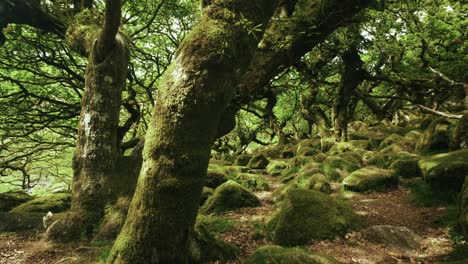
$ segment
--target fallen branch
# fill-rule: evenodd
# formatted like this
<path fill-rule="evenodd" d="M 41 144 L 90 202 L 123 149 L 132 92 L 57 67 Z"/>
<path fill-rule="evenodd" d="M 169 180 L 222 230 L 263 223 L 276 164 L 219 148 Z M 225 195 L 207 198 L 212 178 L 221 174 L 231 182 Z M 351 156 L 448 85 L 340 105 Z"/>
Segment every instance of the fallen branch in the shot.
<path fill-rule="evenodd" d="M 422 105 L 417 105 L 418 107 L 419 108 L 427 112 L 438 115 L 449 118 L 456 119 L 461 119 L 463 115 L 458 115 L 454 114 L 446 113 L 432 109 Z"/>

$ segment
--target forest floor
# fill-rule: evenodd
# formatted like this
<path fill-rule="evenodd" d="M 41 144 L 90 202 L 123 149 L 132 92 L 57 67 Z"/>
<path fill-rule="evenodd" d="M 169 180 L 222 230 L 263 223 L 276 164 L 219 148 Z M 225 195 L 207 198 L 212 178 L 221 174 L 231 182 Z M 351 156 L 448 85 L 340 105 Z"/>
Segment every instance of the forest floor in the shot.
<path fill-rule="evenodd" d="M 443 260 L 454 248 L 448 228 L 442 224 L 449 208 L 442 206 L 419 206 L 414 201 L 411 188 L 404 182 L 396 189 L 385 192 L 363 193 L 345 193 L 360 218 L 361 228 L 377 225 L 383 225 L 404 226 L 416 232 L 422 239 L 421 246 L 418 250 L 406 251 L 397 250 L 377 243 L 372 243 L 360 237 L 359 230 L 348 234 L 343 238 L 337 238 L 333 240 L 321 241 L 305 246 L 311 250 L 328 254 L 345 263 L 434 263 Z M 110 246 L 92 245 L 85 243 L 62 245 L 55 245 L 44 241 L 44 229 L 21 233 L 0 233 L 0 264 L 42 264 L 91 263 L 110 250 Z M 278 178 L 265 175 L 270 187 L 269 191 L 255 192 L 262 202 L 262 206 L 255 208 L 245 208 L 221 214 L 217 216 L 234 224 L 219 237 L 240 247 L 240 254 L 237 259 L 233 260 L 227 263 L 243 263 L 250 254 L 258 247 L 269 244 L 261 228 L 275 210 L 271 194 L 281 185 Z M 335 194 L 339 193 L 339 186 L 334 186 Z"/>

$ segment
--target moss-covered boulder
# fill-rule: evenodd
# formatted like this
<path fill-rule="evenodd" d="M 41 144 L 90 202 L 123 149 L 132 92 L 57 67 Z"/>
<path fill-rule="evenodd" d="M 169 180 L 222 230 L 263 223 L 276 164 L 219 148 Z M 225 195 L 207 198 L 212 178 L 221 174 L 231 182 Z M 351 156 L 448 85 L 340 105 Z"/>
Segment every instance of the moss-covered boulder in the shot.
<path fill-rule="evenodd" d="M 267 173 L 268 173 L 271 175 L 278 175 L 280 172 L 288 167 L 288 162 L 285 160 L 270 160 L 270 162 L 266 168 Z"/>
<path fill-rule="evenodd" d="M 322 169 L 325 175 L 329 180 L 336 181 L 340 181 L 347 176 L 352 172 L 359 169 L 361 167 L 360 165 L 345 159 L 341 157 L 334 156 L 330 156 L 325 159 L 322 164 Z"/>
<path fill-rule="evenodd" d="M 207 187 L 203 187 L 202 193 L 200 201 L 200 205 L 203 205 L 208 199 L 210 197 L 214 194 L 214 189 L 212 188 Z"/>
<path fill-rule="evenodd" d="M 67 193 L 58 193 L 49 195 L 36 198 L 30 201 L 13 208 L 10 212 L 14 213 L 35 212 L 45 213 L 49 212 L 56 213 L 63 212 L 69 209 L 71 205 L 71 195 Z"/>
<path fill-rule="evenodd" d="M 413 129 L 414 128 L 406 127 L 391 125 L 379 125 L 375 126 L 369 127 L 368 131 L 371 132 L 378 133 L 382 133 L 388 136 L 392 134 L 397 134 L 403 136 Z"/>
<path fill-rule="evenodd" d="M 331 239 L 343 235 L 356 224 L 355 214 L 349 205 L 343 201 L 338 200 L 325 194 L 315 191 L 293 188 L 287 192 L 277 211 L 270 220 L 267 225 L 271 238 L 275 244 L 286 246 L 293 246 L 306 244 L 312 241 L 327 239 Z"/>
<path fill-rule="evenodd" d="M 246 166 L 249 162 L 252 157 L 252 155 L 248 154 L 242 154 L 238 156 L 237 157 L 234 162 L 234 165 L 239 166 Z"/>
<path fill-rule="evenodd" d="M 297 248 L 285 248 L 280 246 L 272 245 L 268 245 L 256 249 L 254 253 L 246 260 L 245 264 L 312 264 L 338 264 L 339 262 L 332 257 L 325 255 L 311 252 L 303 249 Z"/>
<path fill-rule="evenodd" d="M 401 142 L 403 140 L 403 136 L 402 136 L 398 134 L 391 134 L 391 135 L 387 137 L 380 143 L 379 147 L 380 149 L 384 149 L 384 148 L 389 146 L 393 144 Z"/>
<path fill-rule="evenodd" d="M 204 205 L 200 208 L 200 212 L 205 214 L 210 213 L 214 213 L 234 210 L 239 208 L 246 207 L 255 207 L 260 205 L 260 200 L 250 191 L 238 183 L 230 180 L 217 188 L 212 196 L 208 198 Z"/>
<path fill-rule="evenodd" d="M 285 148 L 281 151 L 281 158 L 291 158 L 295 156 L 296 154 L 296 146 L 294 145 L 290 146 L 283 147 Z"/>
<path fill-rule="evenodd" d="M 28 212 L 24 213 L 14 213 L 0 212 L 0 232 L 13 232 L 33 229 L 42 228 L 43 224 L 43 220 L 44 214 L 42 213 L 32 213 Z"/>
<path fill-rule="evenodd" d="M 330 194 L 332 190 L 331 191 L 331 186 L 327 179 L 325 175 L 321 174 L 313 174 L 306 182 L 306 189 L 312 190 L 320 192 L 327 194 Z"/>
<path fill-rule="evenodd" d="M 258 155 L 254 155 L 249 161 L 247 165 L 247 167 L 249 167 L 253 169 L 265 169 L 269 163 L 269 160 L 265 155 L 261 154 L 256 154 Z"/>
<path fill-rule="evenodd" d="M 233 258 L 239 253 L 239 248 L 233 245 L 218 239 L 214 235 L 210 233 L 206 225 L 203 221 L 198 221 L 195 225 L 193 238 L 190 243 L 191 263 L 202 264 L 206 263 L 219 262 L 224 263 Z"/>
<path fill-rule="evenodd" d="M 460 233 L 464 236 L 465 240 L 468 240 L 468 177 L 465 177 L 465 179 L 463 187 L 461 192 L 459 196 L 458 204 L 457 219 L 457 226 L 460 231 Z"/>
<path fill-rule="evenodd" d="M 416 150 L 424 153 L 428 152 L 433 153 L 438 153 L 445 152 L 449 150 L 451 135 L 452 132 L 455 128 L 455 123 L 447 118 L 439 118 L 435 119 L 425 131 L 419 140 L 416 146 Z"/>
<path fill-rule="evenodd" d="M 343 185 L 346 190 L 354 191 L 358 192 L 373 191 L 375 190 L 380 191 L 390 188 L 397 187 L 399 181 L 397 176 L 394 171 L 382 169 L 375 167 L 368 167 L 358 170 L 354 171 L 347 177 L 343 181 Z"/>
<path fill-rule="evenodd" d="M 400 151 L 398 152 L 371 152 L 367 153 L 363 159 L 365 165 L 369 165 L 376 166 L 380 168 L 388 169 L 391 164 L 397 160 L 401 160 L 418 159 L 418 156 L 404 151 Z"/>
<path fill-rule="evenodd" d="M 7 212 L 19 205 L 27 202 L 33 199 L 33 197 L 29 195 L 22 191 L 8 191 L 10 192 L 0 193 L 0 212 Z"/>
<path fill-rule="evenodd" d="M 365 229 L 360 232 L 364 238 L 372 242 L 381 243 L 389 247 L 398 249 L 407 250 L 417 250 L 420 246 L 420 242 L 421 238 L 413 231 L 405 227 L 401 227 L 386 225 L 375 225 L 377 226 L 372 226 Z"/>
<path fill-rule="evenodd" d="M 468 174 L 468 149 L 455 151 L 426 157 L 419 161 L 419 165 L 424 179 L 431 187 L 434 191 L 441 191 L 458 192 L 460 191 L 465 178 Z"/>
<path fill-rule="evenodd" d="M 291 167 L 301 167 L 306 164 L 312 162 L 313 162 L 313 158 L 309 156 L 296 156 L 288 161 L 288 166 Z"/>
<path fill-rule="evenodd" d="M 329 155 L 333 155 L 344 152 L 353 151 L 364 150 L 368 150 L 369 148 L 369 141 L 367 140 L 351 140 L 347 142 L 339 142 L 335 144 L 331 148 L 328 152 Z"/>
<path fill-rule="evenodd" d="M 300 153 L 304 152 L 304 149 L 308 149 L 309 148 L 317 150 L 321 150 L 321 140 L 319 139 L 306 139 L 299 141 L 296 145 L 296 153 Z"/>
<path fill-rule="evenodd" d="M 389 167 L 389 170 L 393 170 L 398 177 L 409 179 L 410 178 L 416 178 L 421 176 L 421 172 L 418 164 L 419 158 L 416 158 L 412 159 L 402 159 L 394 161 Z"/>
<path fill-rule="evenodd" d="M 296 153 L 297 155 L 308 156 L 313 156 L 319 154 L 320 152 L 319 150 L 312 148 L 302 148 L 301 151 L 300 151 Z"/>
<path fill-rule="evenodd" d="M 227 181 L 228 179 L 226 173 L 214 170 L 208 170 L 207 173 L 204 186 L 211 188 L 216 188 Z"/>
<path fill-rule="evenodd" d="M 454 131 L 453 134 L 450 144 L 450 149 L 453 150 L 468 148 L 468 110 L 465 110 L 462 117 L 458 122 Z"/>
<path fill-rule="evenodd" d="M 263 175 L 254 174 L 250 173 L 241 173 L 236 177 L 236 181 L 248 189 L 254 191 L 262 191 L 270 189 L 268 183 Z"/>
<path fill-rule="evenodd" d="M 409 132 L 404 136 L 404 140 L 412 142 L 415 144 L 418 142 L 422 135 L 422 133 L 418 131 L 414 130 Z"/>
<path fill-rule="evenodd" d="M 311 160 L 315 162 L 320 162 L 320 163 L 324 161 L 328 156 L 326 154 L 322 153 L 318 153 L 318 154 L 311 156 Z"/>

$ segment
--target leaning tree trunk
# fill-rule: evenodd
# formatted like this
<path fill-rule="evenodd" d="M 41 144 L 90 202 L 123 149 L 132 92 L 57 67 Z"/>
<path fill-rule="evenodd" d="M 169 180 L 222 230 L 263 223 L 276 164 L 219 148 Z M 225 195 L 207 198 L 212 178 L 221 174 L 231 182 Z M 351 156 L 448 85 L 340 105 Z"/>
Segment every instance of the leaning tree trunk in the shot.
<path fill-rule="evenodd" d="M 81 109 L 76 150 L 73 159 L 73 169 L 72 206 L 71 211 L 67 216 L 53 224 L 48 230 L 47 235 L 49 239 L 57 241 L 66 241 L 79 238 L 84 232 L 89 235 L 103 216 L 105 204 L 108 198 L 110 177 L 114 169 L 115 162 L 119 156 L 119 152 L 117 135 L 119 122 L 119 113 L 121 105 L 121 94 L 126 82 L 126 76 L 129 59 L 129 51 L 124 37 L 118 34 L 121 12 L 121 1 L 115 1 L 107 0 L 105 22 L 97 40 L 84 40 L 95 42 L 91 49 L 85 76 L 85 89 L 81 104 Z"/>
<path fill-rule="evenodd" d="M 363 80 L 362 69 L 362 62 L 356 47 L 352 47 L 344 53 L 342 57 L 345 68 L 342 79 L 337 99 L 335 101 L 333 112 L 334 134 L 336 140 L 347 141 L 347 129 L 349 118 L 348 107 L 354 91 Z"/>
<path fill-rule="evenodd" d="M 233 88 L 250 62 L 262 33 L 255 30 L 266 24 L 274 11 L 277 1 L 265 0 L 213 0 L 204 8 L 201 20 L 181 44 L 174 61 L 165 75 L 164 80 L 158 91 L 157 100 L 150 129 L 147 133 L 143 154 L 143 163 L 134 197 L 132 201 L 126 221 L 113 247 L 108 263 L 189 263 L 189 245 L 198 209 L 199 201 L 210 156 L 210 148 L 216 137 L 221 115 L 231 98 Z"/>

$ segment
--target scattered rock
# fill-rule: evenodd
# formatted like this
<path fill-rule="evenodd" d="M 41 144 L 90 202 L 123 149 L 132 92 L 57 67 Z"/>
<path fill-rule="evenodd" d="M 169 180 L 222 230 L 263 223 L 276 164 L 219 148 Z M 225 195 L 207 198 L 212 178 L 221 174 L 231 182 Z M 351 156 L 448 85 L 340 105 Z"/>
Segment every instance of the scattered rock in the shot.
<path fill-rule="evenodd" d="M 203 187 L 202 193 L 200 201 L 200 205 L 203 205 L 208 199 L 208 198 L 214 194 L 214 189 L 212 188 L 207 187 Z"/>
<path fill-rule="evenodd" d="M 218 239 L 212 234 L 209 231 L 205 224 L 201 221 L 197 221 L 195 225 L 193 238 L 190 244 L 191 262 L 189 263 L 199 264 L 216 262 L 220 262 L 224 263 L 230 259 L 234 258 L 238 254 L 239 250 L 236 246 L 233 245 Z"/>
<path fill-rule="evenodd" d="M 445 152 L 449 150 L 450 141 L 451 137 L 451 130 L 454 130 L 455 126 L 453 122 L 446 118 L 440 117 L 442 118 L 435 119 L 425 131 L 422 136 L 419 140 L 416 146 L 416 150 L 420 152 L 430 152 L 435 153 Z"/>
<path fill-rule="evenodd" d="M 367 228 L 361 231 L 362 236 L 369 241 L 377 243 L 381 243 L 389 247 L 405 250 L 417 250 L 420 246 L 420 242 L 421 238 L 411 230 L 405 227 L 401 227 L 386 225 L 375 225 Z"/>
<path fill-rule="evenodd" d="M 287 168 L 288 164 L 285 160 L 270 160 L 270 162 L 266 168 L 266 171 L 271 175 L 275 175 Z"/>
<path fill-rule="evenodd" d="M 39 197 L 29 201 L 14 208 L 9 212 L 16 213 L 31 212 L 35 212 L 46 213 L 50 211 L 53 213 L 63 212 L 69 209 L 71 205 L 71 195 L 67 193 L 58 193 L 50 195 Z"/>
<path fill-rule="evenodd" d="M 262 191 L 270 189 L 268 183 L 264 177 L 264 176 L 256 174 L 248 173 L 241 173 L 236 177 L 236 181 L 248 189 L 254 191 Z"/>
<path fill-rule="evenodd" d="M 468 174 L 468 149 L 425 157 L 418 162 L 424 179 L 431 187 L 434 191 L 442 191 L 459 192 L 465 179 Z"/>
<path fill-rule="evenodd" d="M 249 167 L 253 169 L 265 169 L 269 163 L 269 161 L 264 154 L 257 154 L 250 159 L 247 165 L 247 167 Z"/>
<path fill-rule="evenodd" d="M 406 160 L 397 160 L 392 163 L 389 167 L 389 170 L 393 170 L 398 177 L 409 179 L 410 178 L 414 178 L 419 177 L 421 176 L 421 172 L 418 163 L 419 159 L 408 159 Z"/>
<path fill-rule="evenodd" d="M 227 181 L 227 175 L 218 171 L 208 170 L 207 173 L 204 186 L 211 188 L 216 188 Z"/>
<path fill-rule="evenodd" d="M 217 212 L 221 212 L 233 210 L 244 207 L 255 207 L 260 205 L 260 200 L 251 192 L 247 189 L 241 185 L 231 180 L 228 181 L 217 188 L 212 196 L 208 198 L 204 205 L 200 208 L 200 212 L 205 214 L 210 213 Z"/>
<path fill-rule="evenodd" d="M 396 187 L 398 184 L 398 178 L 395 172 L 390 170 L 380 169 L 376 167 L 368 167 L 355 171 L 343 180 L 343 185 L 346 190 L 361 192 L 377 190 L 380 191 L 390 188 Z"/>
<path fill-rule="evenodd" d="M 257 249 L 255 251 L 247 260 L 244 264 L 271 264 L 275 263 L 282 264 L 335 264 L 340 263 L 332 257 L 321 254 L 313 253 L 303 249 L 297 248 L 284 248 L 280 246 L 272 245 L 267 245 L 269 246 L 264 246 Z"/>
<path fill-rule="evenodd" d="M 343 201 L 338 200 L 325 194 L 315 191 L 293 188 L 286 193 L 283 201 L 279 204 L 279 209 L 267 224 L 267 228 L 270 232 L 273 242 L 279 245 L 288 246 L 303 245 L 315 240 L 330 239 L 343 235 L 356 224 L 354 212 L 349 205 Z"/>
<path fill-rule="evenodd" d="M 14 213 L 0 212 L 0 232 L 13 232 L 26 230 L 33 229 L 37 229 L 42 228 L 43 224 L 42 218 L 46 215 L 42 213 L 32 213 L 28 212 L 18 213 Z"/>
<path fill-rule="evenodd" d="M 252 157 L 252 155 L 248 154 L 240 154 L 236 159 L 234 163 L 234 165 L 239 166 L 246 166 L 249 162 Z"/>
<path fill-rule="evenodd" d="M 361 166 L 357 164 L 349 161 L 343 158 L 334 156 L 330 156 L 324 160 L 322 164 L 323 171 L 329 180 L 336 181 L 342 180 L 352 172 L 359 169 L 360 167 Z"/>
<path fill-rule="evenodd" d="M 19 205 L 27 202 L 33 199 L 34 198 L 22 191 L 8 191 L 10 192 L 0 193 L 0 212 L 7 212 Z"/>

